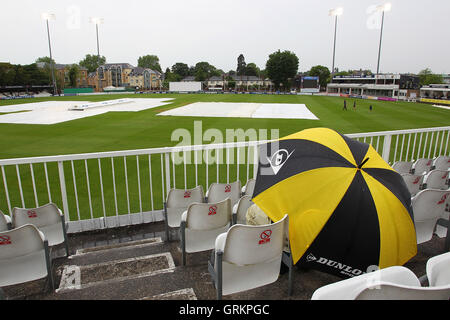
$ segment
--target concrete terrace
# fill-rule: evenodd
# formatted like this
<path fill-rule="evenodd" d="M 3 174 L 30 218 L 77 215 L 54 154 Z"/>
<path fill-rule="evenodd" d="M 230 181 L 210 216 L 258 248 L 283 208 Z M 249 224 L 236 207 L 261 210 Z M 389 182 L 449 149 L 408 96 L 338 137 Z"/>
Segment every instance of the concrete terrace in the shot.
<path fill-rule="evenodd" d="M 186 267 L 181 265 L 181 253 L 179 249 L 178 230 L 171 230 L 171 241 L 166 243 L 164 222 L 151 223 L 75 234 L 69 234 L 70 257 L 64 257 L 64 248 L 59 246 L 52 249 L 53 265 L 52 271 L 55 282 L 55 291 L 50 290 L 46 279 L 38 280 L 21 285 L 4 287 L 6 298 L 12 300 L 185 300 L 216 300 L 215 287 L 208 272 L 207 264 L 212 251 L 188 254 Z M 294 266 L 293 275 L 293 296 L 287 296 L 288 274 L 283 272 L 275 283 L 259 288 L 223 297 L 223 299 L 230 302 L 268 300 L 272 301 L 309 300 L 316 289 L 324 285 L 339 281 L 338 277 L 313 270 L 304 270 Z M 432 240 L 418 246 L 418 254 L 405 265 L 419 277 L 425 274 L 426 263 L 429 258 L 444 252 L 444 240 L 434 236 Z M 77 283 L 77 272 L 81 281 Z"/>

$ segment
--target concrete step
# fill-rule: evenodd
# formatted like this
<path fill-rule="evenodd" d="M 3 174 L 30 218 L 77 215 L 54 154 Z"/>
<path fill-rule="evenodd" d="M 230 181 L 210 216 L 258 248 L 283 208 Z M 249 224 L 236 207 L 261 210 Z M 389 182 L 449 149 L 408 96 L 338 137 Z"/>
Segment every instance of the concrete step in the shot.
<path fill-rule="evenodd" d="M 155 295 L 151 297 L 145 297 L 139 300 L 197 300 L 197 298 L 193 289 L 194 288 L 185 288 L 187 289 L 182 289 L 174 291 L 161 294 Z"/>
<path fill-rule="evenodd" d="M 59 288 L 47 298 L 61 300 L 67 299 L 86 300 L 183 300 L 190 300 L 197 299 L 196 292 L 210 291 L 209 298 L 214 298 L 214 287 L 208 272 L 203 272 L 206 266 L 175 267 L 170 253 L 165 253 L 142 257 L 113 261 L 105 263 L 83 266 L 65 266 Z"/>
<path fill-rule="evenodd" d="M 77 265 L 81 266 L 101 263 L 105 263 L 110 261 L 150 255 L 167 251 L 168 251 L 160 237 L 145 239 L 114 244 L 99 246 L 90 248 L 78 249 L 74 255 L 69 256 L 66 264 Z"/>
<path fill-rule="evenodd" d="M 80 266 L 76 265 L 66 265 L 63 270 L 59 287 L 56 292 L 63 292 L 69 290 L 82 289 L 102 284 L 121 282 L 127 280 L 151 276 L 162 273 L 173 272 L 175 266 L 170 252 L 162 253 L 136 257 Z"/>

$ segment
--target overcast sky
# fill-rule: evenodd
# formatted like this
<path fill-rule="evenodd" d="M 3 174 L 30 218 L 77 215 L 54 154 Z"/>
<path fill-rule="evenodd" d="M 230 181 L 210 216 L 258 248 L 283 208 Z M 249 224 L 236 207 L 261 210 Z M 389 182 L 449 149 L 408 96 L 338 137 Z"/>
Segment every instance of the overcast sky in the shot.
<path fill-rule="evenodd" d="M 153 54 L 158 56 L 163 71 L 178 61 L 192 65 L 205 60 L 223 71 L 235 70 L 239 54 L 243 53 L 246 63 L 254 62 L 263 70 L 270 54 L 280 49 L 294 52 L 300 59 L 299 71 L 306 71 L 315 65 L 324 65 L 331 69 L 334 31 L 334 18 L 327 15 L 330 9 L 341 6 L 345 10 L 338 20 L 335 66 L 342 70 L 363 68 L 376 72 L 381 16 L 374 11 L 375 6 L 385 2 L 381 0 L 165 0 L 88 0 L 75 1 L 57 0 L 2 0 L 0 11 L 0 62 L 19 64 L 33 63 L 38 57 L 49 55 L 46 26 L 41 17 L 42 11 L 56 14 L 56 20 L 50 21 L 50 31 L 53 55 L 57 63 L 78 63 L 87 54 L 97 54 L 95 26 L 89 22 L 89 17 L 104 17 L 104 24 L 100 25 L 100 54 L 105 56 L 109 63 L 126 62 L 136 66 L 139 55 Z M 450 0 L 391 0 L 392 11 L 385 13 L 380 72 L 417 72 L 427 67 L 436 73 L 450 73 Z"/>

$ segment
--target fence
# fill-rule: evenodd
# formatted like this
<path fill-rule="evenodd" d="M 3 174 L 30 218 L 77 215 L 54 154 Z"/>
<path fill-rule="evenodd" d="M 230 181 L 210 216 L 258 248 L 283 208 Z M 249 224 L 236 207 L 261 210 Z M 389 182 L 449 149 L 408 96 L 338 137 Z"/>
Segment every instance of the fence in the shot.
<path fill-rule="evenodd" d="M 239 179 L 243 185 L 256 175 L 258 156 L 258 145 L 266 141 L 246 141 L 232 143 L 146 149 L 95 153 L 0 160 L 0 208 L 5 213 L 10 214 L 13 207 L 21 207 L 30 208 L 53 202 L 63 209 L 70 233 L 158 221 L 163 220 L 163 204 L 169 190 L 174 187 L 188 189 L 201 184 L 205 191 L 211 182 L 230 182 Z M 449 155 L 449 137 L 450 127 L 351 134 L 346 135 L 359 141 L 369 143 L 391 164 L 397 161 L 412 161 L 419 158 L 433 158 L 439 155 Z"/>

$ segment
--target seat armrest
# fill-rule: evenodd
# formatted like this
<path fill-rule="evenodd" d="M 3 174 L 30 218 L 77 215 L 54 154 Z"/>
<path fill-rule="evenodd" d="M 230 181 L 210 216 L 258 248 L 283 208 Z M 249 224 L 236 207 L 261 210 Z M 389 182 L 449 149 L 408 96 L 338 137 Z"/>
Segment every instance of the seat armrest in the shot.
<path fill-rule="evenodd" d="M 43 242 L 47 241 L 46 240 L 45 234 L 41 231 L 39 229 L 38 232 Z"/>
<path fill-rule="evenodd" d="M 4 215 L 5 219 L 8 225 L 9 224 L 12 222 L 12 221 L 10 216 L 5 214 Z"/>
<path fill-rule="evenodd" d="M 186 223 L 187 219 L 187 210 L 186 210 L 182 213 L 181 218 L 181 222 L 182 222 Z"/>
<path fill-rule="evenodd" d="M 218 235 L 215 241 L 215 251 L 219 251 L 223 252 L 224 250 L 225 245 L 227 236 L 227 232 L 226 232 Z"/>
<path fill-rule="evenodd" d="M 232 209 L 232 214 L 237 214 L 238 206 L 239 202 L 235 204 Z"/>

